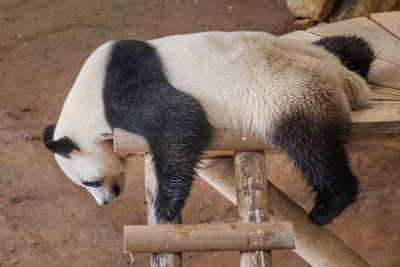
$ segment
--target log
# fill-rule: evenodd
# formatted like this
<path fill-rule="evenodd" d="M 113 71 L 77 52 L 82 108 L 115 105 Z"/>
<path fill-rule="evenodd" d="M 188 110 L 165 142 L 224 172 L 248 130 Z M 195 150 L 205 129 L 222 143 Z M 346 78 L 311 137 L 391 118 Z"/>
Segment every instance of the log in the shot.
<path fill-rule="evenodd" d="M 364 122 L 366 123 L 354 123 L 355 127 L 353 136 L 350 136 L 347 148 L 352 151 L 364 151 L 367 149 L 400 151 L 400 121 L 393 121 L 391 122 L 381 122 L 379 126 L 374 123 Z M 246 137 L 244 141 L 242 137 L 234 136 L 230 134 L 215 130 L 210 144 L 204 153 L 208 156 L 215 156 L 233 155 L 233 151 L 258 150 L 274 150 L 279 151 L 279 147 L 274 147 L 268 142 L 263 142 L 257 139 L 250 137 Z M 114 131 L 114 151 L 123 157 L 129 157 L 140 156 L 149 151 L 146 140 L 142 137 L 117 128 Z M 379 131 L 382 133 L 375 133 Z"/>
<path fill-rule="evenodd" d="M 234 158 L 236 182 L 239 187 L 237 191 L 237 206 L 238 212 L 241 222 L 257 222 L 257 223 L 269 221 L 269 205 L 267 189 L 267 175 L 264 151 L 258 151 L 256 152 L 235 152 Z M 256 267 L 267 266 L 272 266 L 271 250 L 265 251 L 261 250 L 253 252 L 240 252 L 240 267 L 252 266 Z"/>
<path fill-rule="evenodd" d="M 313 266 L 333 266 L 337 267 L 346 266 L 371 266 L 366 262 L 353 250 L 349 247 L 334 234 L 325 227 L 320 227 L 312 224 L 307 220 L 308 213 L 271 183 L 269 181 L 268 186 L 268 194 L 271 213 L 270 221 L 292 221 L 294 229 L 296 247 L 293 251 Z M 223 158 L 221 159 L 208 159 L 203 162 L 203 168 L 197 171 L 199 176 L 214 186 L 220 184 L 220 179 L 224 185 L 222 188 L 215 187 L 217 190 L 229 199 L 234 199 L 236 194 L 236 186 L 230 186 L 235 183 L 234 162 L 232 158 Z M 207 163 L 211 163 L 209 168 L 205 167 Z"/>
<path fill-rule="evenodd" d="M 266 223 L 232 223 L 210 224 L 198 224 L 158 225 L 150 226 L 144 225 L 124 226 L 124 239 L 125 253 L 160 253 L 183 252 L 212 251 L 248 251 L 274 249 L 290 249 L 294 248 L 293 230 L 291 222 L 270 222 Z"/>
<path fill-rule="evenodd" d="M 148 221 L 148 225 L 154 225 L 158 224 L 155 213 L 155 206 L 154 206 L 158 188 L 157 182 L 152 163 L 152 157 L 150 153 L 145 153 L 145 179 L 146 201 L 146 206 Z M 150 263 L 152 267 L 181 267 L 181 253 L 167 253 L 165 254 L 152 254 L 150 258 Z M 181 216 L 179 215 L 171 222 L 176 224 L 181 223 Z M 127 253 L 126 248 L 124 253 Z"/>

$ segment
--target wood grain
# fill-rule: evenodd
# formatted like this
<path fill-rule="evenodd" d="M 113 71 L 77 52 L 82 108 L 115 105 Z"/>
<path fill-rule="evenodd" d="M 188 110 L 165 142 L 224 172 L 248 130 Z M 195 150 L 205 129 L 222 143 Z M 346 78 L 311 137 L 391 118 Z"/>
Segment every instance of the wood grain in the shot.
<path fill-rule="evenodd" d="M 394 64 L 400 66 L 400 50 L 399 41 L 390 34 L 368 19 L 364 17 L 351 19 L 329 24 L 320 25 L 307 29 L 307 31 L 322 37 L 329 36 L 337 34 L 348 35 L 355 34 L 364 38 L 370 42 L 374 47 L 378 55 L 378 58 Z"/>
<path fill-rule="evenodd" d="M 162 225 L 150 226 L 144 225 L 124 226 L 124 239 L 125 253 L 160 253 L 183 252 L 212 251 L 248 251 L 274 249 L 294 249 L 294 240 L 292 223 L 288 222 L 277 222 L 269 223 L 247 223 L 195 224 Z"/>
<path fill-rule="evenodd" d="M 157 194 L 158 187 L 157 182 L 152 163 L 152 157 L 150 153 L 146 153 L 145 158 L 145 179 L 146 201 L 146 206 L 148 221 L 148 225 L 156 225 L 159 223 L 156 218 L 155 211 L 155 201 Z M 181 253 L 166 253 L 164 254 L 152 254 L 150 257 L 150 265 L 153 267 L 180 267 L 182 262 L 181 257 Z M 181 216 L 179 215 L 171 222 L 176 224 L 181 223 Z M 125 246 L 125 253 L 129 253 Z M 124 241 L 127 238 L 124 234 Z"/>
<path fill-rule="evenodd" d="M 269 204 L 271 212 L 270 217 L 271 221 L 293 221 L 296 248 L 292 250 L 312 266 L 321 267 L 340 267 L 345 266 L 350 267 L 371 266 L 366 262 L 353 250 L 349 247 L 327 228 L 314 225 L 309 222 L 307 218 L 307 212 L 276 187 L 272 183 L 268 182 L 268 188 Z M 234 167 L 234 162 L 233 158 L 223 158 L 219 159 L 214 159 L 211 163 L 210 167 L 204 166 L 198 171 L 198 175 L 205 180 L 213 185 L 220 183 L 215 181 L 223 180 L 225 186 L 221 188 L 216 187 L 217 190 L 229 199 L 236 199 L 236 187 L 237 189 Z"/>
<path fill-rule="evenodd" d="M 364 145 L 366 149 L 400 150 L 400 145 L 399 141 L 400 133 L 400 121 L 388 121 L 377 124 L 374 122 L 353 123 L 353 132 L 348 141 L 348 149 L 356 151 L 360 149 L 360 145 Z M 205 152 L 205 156 L 220 156 L 233 155 L 233 151 L 264 150 L 280 150 L 279 147 L 274 147 L 268 142 L 263 142 L 259 140 L 248 137 L 244 140 L 236 136 L 216 130 L 217 134 L 212 137 L 212 141 Z M 124 157 L 135 156 L 141 156 L 146 152 L 150 152 L 145 139 L 142 137 L 117 128 L 114 131 L 114 148 L 115 152 Z M 383 111 L 391 113 L 386 109 L 382 106 Z M 373 112 L 371 116 L 376 116 Z"/>
<path fill-rule="evenodd" d="M 263 151 L 258 151 L 256 152 L 235 152 L 234 157 L 236 182 L 238 186 L 237 195 L 237 206 L 238 212 L 241 222 L 257 222 L 257 223 L 269 221 L 270 212 L 269 211 L 269 203 L 267 187 L 268 186 L 265 156 Z M 249 252 L 240 252 L 240 266 L 243 267 L 252 266 L 257 267 L 268 266 L 272 266 L 272 262 L 271 251 L 261 251 Z"/>
<path fill-rule="evenodd" d="M 391 12 L 387 12 L 377 13 L 371 14 L 371 20 L 379 26 L 391 34 L 396 38 L 400 40 L 400 11 L 395 11 Z"/>

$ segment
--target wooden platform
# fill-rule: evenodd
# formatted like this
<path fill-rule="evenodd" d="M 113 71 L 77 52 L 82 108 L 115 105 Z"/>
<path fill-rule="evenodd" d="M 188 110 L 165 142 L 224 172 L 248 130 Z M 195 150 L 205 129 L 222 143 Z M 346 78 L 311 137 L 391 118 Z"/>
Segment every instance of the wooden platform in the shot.
<path fill-rule="evenodd" d="M 351 113 L 354 132 L 349 143 L 349 149 L 368 151 L 379 149 L 400 151 L 400 11 L 393 12 L 372 14 L 371 19 L 359 18 L 314 27 L 304 31 L 297 31 L 280 37 L 311 42 L 323 37 L 338 34 L 348 35 L 353 34 L 364 37 L 372 44 L 377 53 L 377 57 L 372 66 L 368 81 L 371 85 L 373 92 L 372 102 L 365 109 Z M 272 221 L 293 221 L 296 247 L 293 251 L 313 266 L 370 266 L 364 260 L 326 228 L 313 225 L 307 219 L 307 213 L 299 206 L 273 185 L 268 182 L 267 194 L 269 201 L 270 217 Z M 212 158 L 204 160 L 204 168 L 199 171 L 198 175 L 208 182 L 222 194 L 235 204 L 240 200 L 240 186 L 233 171 L 233 158 Z M 266 150 L 276 150 L 271 144 L 262 142 L 246 136 L 232 136 L 216 129 L 212 136 L 212 140 L 207 152 L 210 156 L 233 155 L 233 151 Z M 146 142 L 142 137 L 128 133 L 120 129 L 114 129 L 114 133 L 103 135 L 104 140 L 113 139 L 115 152 L 122 156 L 140 156 L 149 151 Z M 172 266 L 180 266 L 180 259 L 178 254 L 169 254 L 171 259 L 158 254 L 157 262 L 173 262 Z M 153 177 L 149 174 L 147 180 L 155 181 Z"/>
<path fill-rule="evenodd" d="M 349 148 L 363 151 L 371 149 L 400 150 L 400 40 L 398 27 L 395 21 L 399 24 L 400 11 L 372 14 L 373 21 L 366 18 L 358 18 L 314 27 L 304 31 L 296 31 L 280 37 L 311 42 L 326 36 L 338 34 L 356 34 L 365 38 L 373 45 L 378 56 L 372 65 L 369 79 L 373 92 L 372 100 L 369 106 L 359 111 L 351 113 L 354 132 L 349 143 Z M 250 150 L 271 150 L 276 149 L 271 144 L 261 142 L 250 137 L 232 136 L 215 129 L 211 143 L 206 154 L 211 156 L 222 155 L 232 155 L 233 151 Z M 136 156 L 149 151 L 145 140 L 141 137 L 124 131 L 120 129 L 114 129 L 114 151 L 122 156 Z"/>

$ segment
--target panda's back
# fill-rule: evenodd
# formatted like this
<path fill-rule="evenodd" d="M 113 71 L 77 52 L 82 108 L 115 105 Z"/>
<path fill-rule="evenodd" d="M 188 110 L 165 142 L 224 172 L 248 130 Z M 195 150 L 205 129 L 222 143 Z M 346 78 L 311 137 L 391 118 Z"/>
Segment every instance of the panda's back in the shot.
<path fill-rule="evenodd" d="M 162 63 L 164 73 L 172 86 L 195 97 L 204 107 L 211 123 L 216 127 L 239 131 L 245 134 L 254 133 L 264 137 L 275 121 L 295 109 L 302 109 L 312 113 L 315 109 L 323 114 L 325 108 L 329 107 L 330 100 L 336 104 L 343 103 L 343 108 L 346 109 L 346 101 L 343 91 L 336 88 L 341 87 L 342 83 L 340 74 L 347 71 L 334 56 L 323 49 L 312 45 L 300 42 L 278 38 L 267 33 L 255 32 L 207 32 L 195 34 L 173 36 L 147 41 L 154 48 Z"/>

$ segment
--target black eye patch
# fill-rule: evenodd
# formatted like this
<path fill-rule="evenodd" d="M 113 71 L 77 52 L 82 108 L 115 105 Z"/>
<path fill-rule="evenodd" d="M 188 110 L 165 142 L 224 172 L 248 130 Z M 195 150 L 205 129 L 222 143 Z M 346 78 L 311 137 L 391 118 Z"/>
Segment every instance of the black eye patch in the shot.
<path fill-rule="evenodd" d="M 86 186 L 93 187 L 100 187 L 102 185 L 102 181 L 83 181 L 82 184 Z"/>

